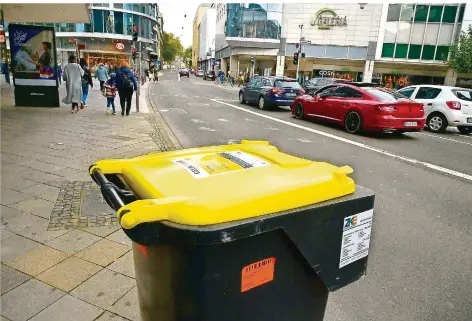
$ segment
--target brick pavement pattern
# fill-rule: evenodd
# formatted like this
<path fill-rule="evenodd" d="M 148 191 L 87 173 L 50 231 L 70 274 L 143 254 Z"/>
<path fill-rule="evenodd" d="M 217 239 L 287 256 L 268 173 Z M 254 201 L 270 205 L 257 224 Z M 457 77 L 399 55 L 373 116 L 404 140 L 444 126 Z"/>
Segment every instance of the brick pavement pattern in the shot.
<path fill-rule="evenodd" d="M 76 114 L 71 114 L 69 107 L 53 108 L 33 108 L 13 107 L 13 94 L 10 87 L 3 85 L 1 95 L 1 320 L 22 321 L 45 321 L 140 320 L 131 243 L 117 223 L 113 211 L 94 200 L 87 203 L 87 197 L 97 198 L 99 194 L 88 174 L 88 167 L 99 159 L 131 157 L 176 148 L 172 143 L 176 137 L 165 136 L 162 132 L 170 133 L 159 114 L 147 105 L 144 92 L 140 101 L 140 113 L 134 113 L 134 101 L 130 117 L 106 115 L 106 99 L 100 95 L 98 82 L 89 94 L 88 107 Z M 64 97 L 64 86 L 60 90 L 60 98 Z"/>

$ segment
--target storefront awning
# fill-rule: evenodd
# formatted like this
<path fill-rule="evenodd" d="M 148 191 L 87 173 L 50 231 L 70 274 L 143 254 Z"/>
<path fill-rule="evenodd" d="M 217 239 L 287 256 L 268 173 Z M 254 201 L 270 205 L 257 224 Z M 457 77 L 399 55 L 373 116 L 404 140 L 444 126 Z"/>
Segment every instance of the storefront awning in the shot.
<path fill-rule="evenodd" d="M 8 4 L 1 4 L 0 8 L 3 9 L 4 16 L 4 20 L 9 23 L 71 23 L 90 23 L 89 12 L 89 5 L 82 3 L 61 4 L 61 3 L 12 3 Z"/>

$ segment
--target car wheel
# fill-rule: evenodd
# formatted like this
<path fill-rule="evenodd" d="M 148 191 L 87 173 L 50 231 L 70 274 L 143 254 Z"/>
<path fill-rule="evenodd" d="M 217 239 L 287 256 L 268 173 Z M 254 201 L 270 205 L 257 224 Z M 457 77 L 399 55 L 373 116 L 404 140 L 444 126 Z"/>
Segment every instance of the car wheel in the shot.
<path fill-rule="evenodd" d="M 246 102 L 244 98 L 244 96 L 243 92 L 240 92 L 239 95 L 239 101 L 241 104 L 245 104 Z"/>
<path fill-rule="evenodd" d="M 294 117 L 298 119 L 303 119 L 304 117 L 304 108 L 302 104 L 301 103 L 297 103 L 295 107 L 294 113 Z"/>
<path fill-rule="evenodd" d="M 261 96 L 260 98 L 259 96 L 258 105 L 259 109 L 264 110 L 268 109 L 268 104 L 263 96 Z"/>
<path fill-rule="evenodd" d="M 447 129 L 448 124 L 447 120 L 445 116 L 439 113 L 436 113 L 429 116 L 427 121 L 427 125 L 430 131 L 437 133 L 439 132 L 443 132 Z"/>
<path fill-rule="evenodd" d="M 468 134 L 472 133 L 472 126 L 458 126 L 457 128 L 461 134 L 467 135 Z"/>
<path fill-rule="evenodd" d="M 350 133 L 355 134 L 360 132 L 362 128 L 362 121 L 360 116 L 356 111 L 352 111 L 347 114 L 344 124 L 345 126 L 345 130 Z"/>

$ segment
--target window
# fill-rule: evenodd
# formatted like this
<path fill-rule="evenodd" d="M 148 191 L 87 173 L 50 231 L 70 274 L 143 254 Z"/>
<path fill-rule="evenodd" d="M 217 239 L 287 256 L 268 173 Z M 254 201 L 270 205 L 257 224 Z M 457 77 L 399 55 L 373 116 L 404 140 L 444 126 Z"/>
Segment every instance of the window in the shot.
<path fill-rule="evenodd" d="M 442 24 L 440 30 L 437 44 L 441 46 L 442 45 L 450 45 L 451 41 L 453 38 L 454 25 L 452 24 Z"/>
<path fill-rule="evenodd" d="M 428 22 L 441 22 L 442 13 L 443 9 L 443 6 L 430 6 L 430 10 L 429 15 Z"/>
<path fill-rule="evenodd" d="M 381 57 L 386 57 L 393 58 L 394 49 L 395 45 L 394 43 L 385 43 L 383 44 L 382 53 Z"/>
<path fill-rule="evenodd" d="M 421 58 L 423 60 L 434 60 L 434 58 L 435 46 L 429 45 L 424 45 L 423 48 L 423 52 Z"/>
<path fill-rule="evenodd" d="M 334 95 L 335 97 L 344 98 L 362 98 L 363 96 L 360 92 L 349 87 L 345 86 L 340 86 L 335 90 Z"/>
<path fill-rule="evenodd" d="M 338 86 L 332 86 L 328 87 L 321 89 L 314 94 L 318 95 L 322 95 L 333 96 L 334 93 L 337 87 Z"/>
<path fill-rule="evenodd" d="M 258 79 L 256 78 L 254 78 L 250 80 L 248 84 L 249 87 L 253 87 L 255 86 Z"/>
<path fill-rule="evenodd" d="M 423 42 L 424 35 L 426 27 L 426 24 L 424 23 L 413 23 L 411 36 L 410 43 L 413 44 L 417 44 L 421 45 Z"/>
<path fill-rule="evenodd" d="M 405 58 L 407 57 L 408 45 L 409 44 L 398 44 L 396 45 L 395 58 Z"/>
<path fill-rule="evenodd" d="M 266 78 L 261 78 L 261 86 L 272 86 L 272 84 L 270 80 Z"/>
<path fill-rule="evenodd" d="M 413 4 L 404 4 L 403 3 L 400 17 L 400 21 L 411 22 L 413 21 L 414 13 L 414 9 L 415 5 Z"/>
<path fill-rule="evenodd" d="M 457 11 L 458 6 L 445 6 L 442 21 L 444 23 L 454 23 Z"/>
<path fill-rule="evenodd" d="M 123 3 L 115 3 L 113 4 L 114 8 L 119 9 L 123 9 Z"/>
<path fill-rule="evenodd" d="M 288 88 L 301 89 L 301 88 L 300 84 L 296 81 L 285 81 L 277 80 L 275 83 L 275 87 L 280 88 Z"/>
<path fill-rule="evenodd" d="M 397 32 L 398 26 L 398 22 L 387 22 L 385 25 L 385 29 L 384 42 L 389 43 L 395 43 Z"/>
<path fill-rule="evenodd" d="M 103 11 L 101 10 L 93 10 L 93 24 L 94 32 L 96 32 L 103 33 L 104 29 L 103 22 Z"/>
<path fill-rule="evenodd" d="M 416 7 L 415 18 L 415 22 L 426 22 L 427 17 L 428 13 L 428 5 L 417 5 Z"/>
<path fill-rule="evenodd" d="M 404 95 L 397 93 L 397 92 L 386 89 L 367 87 L 362 88 L 380 101 L 383 102 L 392 103 L 396 102 L 400 99 L 406 99 Z"/>
<path fill-rule="evenodd" d="M 399 4 L 390 4 L 389 7 L 387 17 L 387 21 L 398 21 L 400 16 L 401 5 Z"/>
<path fill-rule="evenodd" d="M 436 50 L 435 60 L 439 60 L 446 61 L 448 57 L 449 50 L 449 46 L 438 46 Z"/>
<path fill-rule="evenodd" d="M 416 94 L 415 99 L 434 99 L 440 94 L 442 90 L 438 88 L 428 87 L 420 87 L 417 93 Z"/>
<path fill-rule="evenodd" d="M 410 37 L 410 33 L 412 24 L 410 23 L 404 22 L 400 22 L 399 25 L 398 32 L 396 40 L 397 43 L 405 43 L 405 44 L 409 43 Z"/>
<path fill-rule="evenodd" d="M 399 91 L 399 93 L 407 97 L 408 98 L 410 98 L 414 92 L 416 88 L 417 87 L 409 87 L 411 88 L 406 88 Z"/>
<path fill-rule="evenodd" d="M 429 45 L 436 45 L 440 25 L 438 24 L 428 24 L 426 30 L 426 32 L 424 40 L 424 44 Z"/>
<path fill-rule="evenodd" d="M 460 89 L 462 90 L 452 90 L 453 94 L 458 98 L 462 100 L 463 100 L 467 101 L 472 102 L 472 90 Z"/>
<path fill-rule="evenodd" d="M 120 34 L 124 34 L 123 21 L 123 14 L 124 13 L 115 11 L 114 14 L 114 25 L 115 33 Z"/>
<path fill-rule="evenodd" d="M 465 4 L 462 4 L 460 7 L 458 22 L 458 23 L 462 23 L 463 21 L 464 14 L 465 8 Z"/>
<path fill-rule="evenodd" d="M 410 45 L 410 47 L 408 55 L 408 59 L 420 59 L 421 54 L 421 50 L 422 46 L 420 45 Z"/>

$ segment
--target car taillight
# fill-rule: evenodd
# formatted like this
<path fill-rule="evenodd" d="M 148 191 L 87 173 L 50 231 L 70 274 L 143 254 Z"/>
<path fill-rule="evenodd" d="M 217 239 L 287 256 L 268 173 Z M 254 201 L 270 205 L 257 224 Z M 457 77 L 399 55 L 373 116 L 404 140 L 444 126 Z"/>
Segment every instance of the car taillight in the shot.
<path fill-rule="evenodd" d="M 283 92 L 283 90 L 279 88 L 272 88 L 271 91 L 272 93 L 279 94 Z"/>
<path fill-rule="evenodd" d="M 456 110 L 460 110 L 461 108 L 461 103 L 457 101 L 446 101 L 447 106 L 451 109 Z"/>
<path fill-rule="evenodd" d="M 394 112 L 399 110 L 394 106 L 378 106 L 378 109 L 383 112 Z"/>
<path fill-rule="evenodd" d="M 304 89 L 300 89 L 299 92 L 301 95 L 305 94 L 305 90 Z"/>

